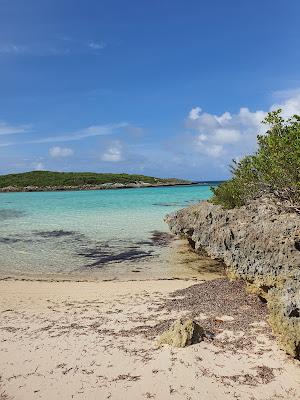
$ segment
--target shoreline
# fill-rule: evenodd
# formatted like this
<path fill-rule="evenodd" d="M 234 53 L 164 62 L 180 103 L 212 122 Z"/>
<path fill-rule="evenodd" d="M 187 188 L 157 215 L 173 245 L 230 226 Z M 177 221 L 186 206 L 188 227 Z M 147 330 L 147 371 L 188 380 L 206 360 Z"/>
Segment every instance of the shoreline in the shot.
<path fill-rule="evenodd" d="M 105 190 L 133 189 L 142 188 L 170 187 L 177 186 L 206 186 L 209 184 L 193 183 L 194 182 L 188 183 L 189 182 L 181 183 L 163 183 L 151 184 L 140 182 L 141 183 L 121 184 L 116 183 L 108 184 L 93 185 L 71 186 L 58 186 L 36 187 L 32 186 L 24 187 L 14 187 L 10 186 L 8 187 L 0 188 L 0 193 L 15 193 L 38 192 L 65 192 L 72 191 Z"/>
<path fill-rule="evenodd" d="M 158 246 L 159 254 L 159 258 L 150 259 L 139 261 L 123 261 L 116 263 L 109 263 L 105 266 L 95 269 L 84 268 L 79 271 L 49 272 L 39 270 L 34 272 L 30 269 L 25 272 L 12 272 L 7 270 L 7 268 L 0 268 L 0 281 L 33 281 L 58 282 L 62 281 L 67 282 L 81 282 L 130 281 L 164 280 L 189 279 L 194 281 L 215 279 L 224 276 L 224 265 L 208 257 L 198 255 L 192 251 L 187 241 L 172 237 L 169 242 L 164 243 L 162 247 Z"/>
<path fill-rule="evenodd" d="M 150 282 L 169 281 L 182 281 L 201 282 L 206 281 L 205 279 L 198 277 L 171 277 L 151 278 L 147 277 L 138 279 L 129 279 L 131 278 L 125 279 L 110 278 L 96 279 L 78 279 L 72 278 L 68 279 L 64 278 L 56 278 L 52 277 L 46 278 L 31 277 L 19 276 L 21 277 L 15 276 L 9 276 L 1 277 L 0 275 L 0 282 L 34 282 L 57 283 L 97 283 L 114 282 L 118 283 L 139 282 L 147 282 L 152 281 Z M 212 278 L 207 280 L 213 280 L 218 278 Z"/>
<path fill-rule="evenodd" d="M 155 281 L 72 282 L 0 281 L 0 368 L 1 372 L 0 389 L 14 400 L 31 400 L 35 398 L 44 400 L 73 399 L 92 400 L 96 398 L 117 400 L 166 399 L 207 399 L 230 400 L 240 398 L 244 400 L 291 399 L 297 399 L 300 388 L 300 364 L 280 350 L 266 322 L 265 306 L 254 295 L 246 294 L 243 284 L 222 279 L 205 282 L 175 279 Z M 197 322 L 214 333 L 214 338 L 182 349 L 165 346 L 157 348 L 157 338 L 175 319 L 195 315 Z"/>

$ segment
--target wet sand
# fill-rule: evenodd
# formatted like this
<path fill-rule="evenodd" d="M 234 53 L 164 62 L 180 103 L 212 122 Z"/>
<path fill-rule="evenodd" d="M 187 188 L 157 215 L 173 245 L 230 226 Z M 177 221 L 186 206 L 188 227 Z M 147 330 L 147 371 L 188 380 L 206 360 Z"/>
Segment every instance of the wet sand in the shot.
<path fill-rule="evenodd" d="M 0 282 L 0 390 L 10 399 L 24 400 L 41 399 L 47 400 L 66 399 L 111 399 L 115 400 L 168 399 L 235 399 L 248 400 L 299 399 L 300 387 L 300 363 L 280 350 L 267 324 L 265 306 L 254 296 L 245 294 L 243 284 L 222 279 L 201 283 L 186 279 L 163 280 L 91 282 L 48 282 L 8 280 Z M 200 343 L 181 349 L 167 347 L 157 348 L 156 344 L 157 338 L 176 318 L 190 316 L 212 334 Z"/>

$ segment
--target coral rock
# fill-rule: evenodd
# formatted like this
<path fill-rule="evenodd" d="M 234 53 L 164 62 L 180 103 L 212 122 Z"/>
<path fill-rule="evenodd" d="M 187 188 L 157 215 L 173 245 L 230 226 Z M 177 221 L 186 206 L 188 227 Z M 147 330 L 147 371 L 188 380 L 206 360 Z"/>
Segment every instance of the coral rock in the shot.
<path fill-rule="evenodd" d="M 269 322 L 278 338 L 282 348 L 288 353 L 300 358 L 300 230 L 300 215 L 295 212 L 286 212 L 268 198 L 261 198 L 253 201 L 247 205 L 236 209 L 226 210 L 221 207 L 205 201 L 169 215 L 165 219 L 173 233 L 185 237 L 196 251 L 205 252 L 213 258 L 222 260 L 228 268 L 228 277 L 246 280 L 248 284 L 248 289 L 257 294 L 268 303 L 269 315 Z"/>
<path fill-rule="evenodd" d="M 182 348 L 193 344 L 198 343 L 204 339 L 205 333 L 202 327 L 192 320 L 190 319 L 184 321 L 180 319 L 174 322 L 168 330 L 162 334 L 158 341 L 158 346 L 165 344 L 169 345 L 173 347 L 177 347 Z"/>

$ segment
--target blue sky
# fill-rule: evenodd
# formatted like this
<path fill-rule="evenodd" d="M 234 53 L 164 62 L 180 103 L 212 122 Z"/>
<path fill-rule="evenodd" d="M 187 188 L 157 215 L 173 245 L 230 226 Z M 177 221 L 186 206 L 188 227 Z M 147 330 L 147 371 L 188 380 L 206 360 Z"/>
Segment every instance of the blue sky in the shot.
<path fill-rule="evenodd" d="M 147 0 L 0 0 L 0 174 L 38 169 L 70 171 L 124 172 L 205 180 L 227 178 L 229 162 L 255 150 L 256 134 L 261 131 L 260 121 L 268 110 L 282 106 L 286 116 L 300 111 L 300 46 L 299 1 L 255 0 L 249 2 L 238 0 L 183 1 Z"/>

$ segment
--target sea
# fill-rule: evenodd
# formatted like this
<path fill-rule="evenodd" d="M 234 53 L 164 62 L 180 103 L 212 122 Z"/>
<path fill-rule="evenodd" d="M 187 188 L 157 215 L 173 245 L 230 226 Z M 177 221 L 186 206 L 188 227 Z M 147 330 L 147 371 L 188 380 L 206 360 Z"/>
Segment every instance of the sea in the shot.
<path fill-rule="evenodd" d="M 0 193 L 0 279 L 91 280 L 127 280 L 193 278 L 218 275 L 218 267 L 215 261 L 201 258 L 190 250 L 186 241 L 172 236 L 164 219 L 165 215 L 211 197 L 211 189 L 209 185 L 198 185 L 112 190 L 6 193 Z"/>

